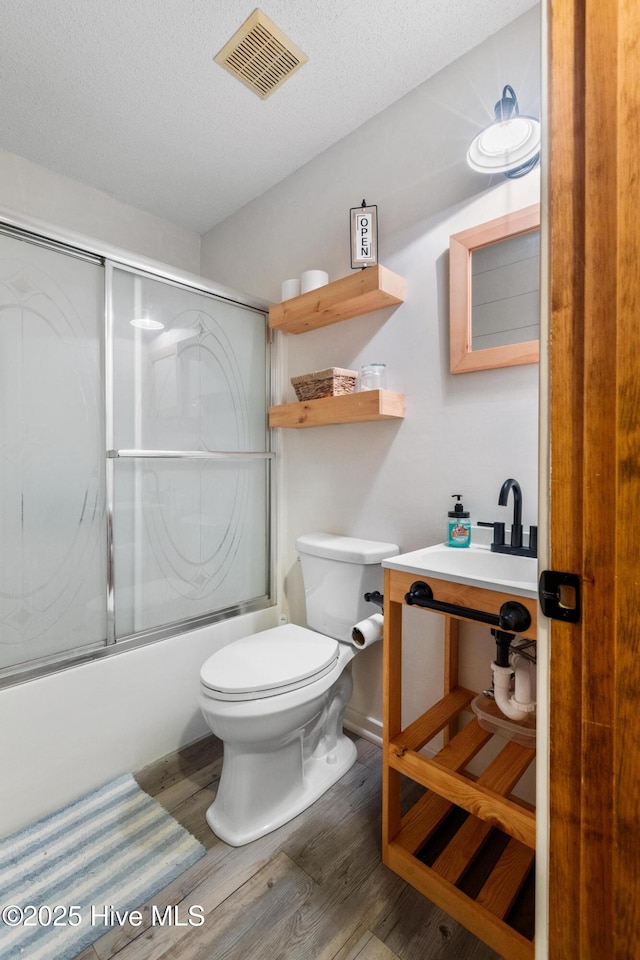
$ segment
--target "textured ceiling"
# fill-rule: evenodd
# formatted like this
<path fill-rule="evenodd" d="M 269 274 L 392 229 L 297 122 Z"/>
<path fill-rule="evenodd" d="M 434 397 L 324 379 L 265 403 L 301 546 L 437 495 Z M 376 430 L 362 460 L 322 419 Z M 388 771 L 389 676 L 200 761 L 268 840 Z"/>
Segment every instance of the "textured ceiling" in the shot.
<path fill-rule="evenodd" d="M 251 0 L 0 0 L 0 147 L 108 193 L 122 201 L 204 233 L 533 5 L 537 0 L 264 0 L 261 8 L 309 57 L 309 62 L 265 102 L 213 62 L 213 57 L 256 6 Z"/>

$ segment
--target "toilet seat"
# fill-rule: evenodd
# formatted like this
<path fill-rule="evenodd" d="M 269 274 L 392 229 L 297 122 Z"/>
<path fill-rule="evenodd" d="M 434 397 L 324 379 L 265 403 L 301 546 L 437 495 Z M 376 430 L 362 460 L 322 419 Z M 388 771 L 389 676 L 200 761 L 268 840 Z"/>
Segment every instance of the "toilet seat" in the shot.
<path fill-rule="evenodd" d="M 334 639 L 294 624 L 286 624 L 230 643 L 212 655 L 202 667 L 200 677 L 203 685 L 214 699 L 242 701 L 274 696 L 308 685 L 328 674 L 335 666 L 339 655 L 339 643 Z"/>

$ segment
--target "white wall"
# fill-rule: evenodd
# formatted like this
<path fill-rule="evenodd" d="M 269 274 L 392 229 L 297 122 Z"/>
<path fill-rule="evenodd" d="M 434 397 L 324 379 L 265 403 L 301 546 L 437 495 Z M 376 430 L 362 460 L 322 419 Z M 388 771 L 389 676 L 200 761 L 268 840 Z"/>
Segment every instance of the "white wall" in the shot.
<path fill-rule="evenodd" d="M 199 668 L 211 653 L 238 637 L 276 625 L 277 609 L 273 608 L 218 624 L 12 687 L 0 691 L 0 743 L 3 765 L 0 780 L 0 835 L 15 830 L 113 777 L 132 770 L 208 733 L 197 703 Z M 57 229 L 82 233 L 131 252 L 198 274 L 200 237 L 12 155 L 0 151 L 0 204 L 11 208 L 16 215 L 53 224 Z"/>
<path fill-rule="evenodd" d="M 202 274 L 274 300 L 279 299 L 280 281 L 310 268 L 327 269 L 332 280 L 349 273 L 349 209 L 365 199 L 378 205 L 380 261 L 407 279 L 407 298 L 404 305 L 297 336 L 279 334 L 284 358 L 284 400 L 295 400 L 288 377 L 333 365 L 356 369 L 364 362 L 386 361 L 389 387 L 407 394 L 406 420 L 282 431 L 285 594 L 294 621 L 304 617 L 301 583 L 294 550 L 295 536 L 316 529 L 390 541 L 407 550 L 443 540 L 451 493 L 461 492 L 474 520 L 510 519 L 511 513 L 496 504 L 503 479 L 516 476 L 523 488 L 525 524 L 536 523 L 538 365 L 451 376 L 448 371 L 448 246 L 450 234 L 539 200 L 539 171 L 519 180 L 488 180 L 465 165 L 466 146 L 481 126 L 492 119 L 493 107 L 507 82 L 515 88 L 523 113 L 540 114 L 540 11 L 537 7 L 435 76 L 203 237 Z M 407 611 L 407 638 L 415 668 L 406 713 L 415 714 L 440 690 L 441 676 L 437 666 L 440 621 Z M 381 704 L 380 649 L 371 648 L 358 657 L 354 665 L 356 684 L 350 708 L 351 721 L 378 732 Z M 490 683 L 489 665 L 494 648 L 487 631 L 463 642 L 463 682 L 481 689 Z"/>
<path fill-rule="evenodd" d="M 199 668 L 214 651 L 237 638 L 276 625 L 275 607 L 89 663 L 0 691 L 0 741 L 2 745 L 2 776 L 0 780 L 0 836 L 27 824 L 112 778 L 133 771 L 166 754 L 209 733 L 198 706 Z"/>
<path fill-rule="evenodd" d="M 161 261 L 195 274 L 200 273 L 200 235 L 180 226 L 127 205 L 102 192 L 49 170 L 42 166 L 0 149 L 0 205 L 23 216 L 49 222 L 59 228 L 98 238 L 101 242 L 132 251 L 140 255 Z"/>

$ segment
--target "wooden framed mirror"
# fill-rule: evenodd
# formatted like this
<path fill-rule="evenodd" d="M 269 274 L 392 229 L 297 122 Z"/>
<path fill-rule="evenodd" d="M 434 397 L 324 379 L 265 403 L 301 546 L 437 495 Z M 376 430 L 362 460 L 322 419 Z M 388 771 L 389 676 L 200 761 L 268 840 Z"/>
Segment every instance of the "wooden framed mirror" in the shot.
<path fill-rule="evenodd" d="M 535 204 L 450 236 L 450 369 L 453 374 L 537 362 L 539 358 L 540 274 L 540 204 Z"/>

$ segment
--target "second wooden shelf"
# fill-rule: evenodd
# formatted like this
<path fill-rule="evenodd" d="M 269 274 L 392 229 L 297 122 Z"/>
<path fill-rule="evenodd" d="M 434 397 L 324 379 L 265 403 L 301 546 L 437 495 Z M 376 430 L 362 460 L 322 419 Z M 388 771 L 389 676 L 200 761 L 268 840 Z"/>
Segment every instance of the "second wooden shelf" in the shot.
<path fill-rule="evenodd" d="M 274 406 L 269 409 L 269 427 L 298 428 L 315 427 L 324 425 L 390 419 L 402 419 L 405 414 L 405 399 L 403 394 L 385 390 L 370 390 L 339 396 L 329 397 Z"/>

